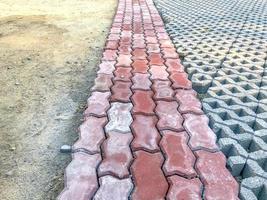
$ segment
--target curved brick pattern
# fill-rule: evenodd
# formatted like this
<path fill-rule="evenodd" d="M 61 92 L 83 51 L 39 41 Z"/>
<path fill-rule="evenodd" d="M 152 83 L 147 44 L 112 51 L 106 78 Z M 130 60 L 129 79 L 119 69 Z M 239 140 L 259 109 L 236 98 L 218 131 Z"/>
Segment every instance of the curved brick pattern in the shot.
<path fill-rule="evenodd" d="M 164 153 L 165 153 L 166 157 L 165 164 L 164 162 L 163 168 L 164 170 L 166 175 L 173 175 L 175 174 L 185 176 L 189 178 L 191 178 L 197 175 L 194 169 L 195 158 L 191 150 L 187 145 L 188 139 L 186 132 L 163 131 L 163 136 L 161 141 L 160 144 Z"/>
<path fill-rule="evenodd" d="M 99 71 L 96 73 L 101 74 L 105 74 L 112 75 L 114 70 L 115 70 L 114 64 L 115 66 L 115 61 L 103 61 L 99 66 Z"/>
<path fill-rule="evenodd" d="M 146 90 L 150 90 L 150 88 L 152 84 L 149 78 L 149 74 L 147 74 L 135 73 L 133 79 L 132 77 L 133 84 L 132 89 Z"/>
<path fill-rule="evenodd" d="M 87 102 L 87 108 L 84 113 L 86 116 L 90 115 L 94 115 L 99 117 L 106 116 L 106 112 L 110 105 L 108 100 L 110 96 L 110 92 L 99 92 L 95 91 L 97 92 L 92 92 L 92 94 L 89 98 Z"/>
<path fill-rule="evenodd" d="M 133 71 L 131 72 L 136 73 L 147 73 L 148 67 L 147 61 L 145 60 L 135 60 L 132 65 L 133 67 Z"/>
<path fill-rule="evenodd" d="M 154 116 L 134 115 L 134 120 L 132 124 L 132 127 L 134 138 L 131 145 L 133 150 L 140 150 L 142 149 L 151 152 L 159 151 L 159 147 L 158 144 L 160 139 L 160 135 L 156 127 L 157 120 L 155 116 Z"/>
<path fill-rule="evenodd" d="M 106 132 L 117 131 L 124 133 L 130 132 L 130 125 L 132 121 L 132 119 L 130 111 L 132 108 L 132 104 L 128 103 L 112 103 L 111 106 L 110 110 L 108 112 L 109 121 L 105 128 Z"/>
<path fill-rule="evenodd" d="M 179 59 L 171 59 L 167 58 L 165 63 L 167 67 L 167 71 L 171 73 L 171 74 L 175 72 L 184 72 L 184 68 L 181 64 Z"/>
<path fill-rule="evenodd" d="M 98 118 L 90 116 L 91 117 L 86 118 L 86 119 L 80 127 L 80 136 L 78 141 L 74 144 L 74 148 L 76 149 L 78 148 L 82 148 L 86 149 L 92 153 L 96 153 L 96 152 L 100 153 L 100 146 L 101 144 L 104 140 L 105 139 L 104 128 L 103 128 L 107 122 L 107 118 L 106 117 L 102 118 Z"/>
<path fill-rule="evenodd" d="M 114 177 L 110 176 L 99 177 L 100 187 L 95 195 L 93 199 L 96 200 L 128 200 L 128 196 L 129 196 L 133 186 L 132 182 L 130 178 L 124 179 L 118 179 Z"/>
<path fill-rule="evenodd" d="M 65 181 L 65 188 L 58 198 L 60 200 L 68 200 L 72 199 L 87 200 L 91 198 L 92 198 L 98 187 L 98 184 L 96 172 L 96 168 L 99 163 L 101 158 L 100 154 L 90 155 L 83 153 L 78 152 L 80 153 L 75 153 L 73 156 L 72 162 L 70 163 L 66 169 L 65 176 L 66 180 Z"/>
<path fill-rule="evenodd" d="M 131 169 L 133 176 L 133 177 L 135 184 L 135 188 L 132 195 L 132 199 L 135 200 L 159 199 L 164 199 L 165 196 L 167 192 L 168 186 L 168 184 L 164 175 L 162 171 L 161 170 L 161 166 L 164 160 L 162 155 L 159 153 L 155 153 L 153 154 L 142 151 L 137 151 L 135 154 L 135 159 L 133 164 L 132 165 Z"/>
<path fill-rule="evenodd" d="M 156 114 L 158 115 L 159 119 L 157 126 L 160 130 L 170 129 L 175 131 L 179 131 L 183 130 L 183 125 L 182 127 L 183 119 L 181 115 L 178 111 L 178 104 L 175 102 L 157 101 Z"/>
<path fill-rule="evenodd" d="M 188 200 L 202 200 L 201 196 L 202 192 L 202 185 L 199 179 L 195 178 L 191 179 L 188 179 L 181 177 L 175 175 L 175 176 L 168 177 L 168 180 L 170 184 L 170 187 L 167 195 L 167 199 L 170 200 L 177 200 L 181 199 Z"/>
<path fill-rule="evenodd" d="M 173 100 L 174 91 L 172 91 L 174 90 L 170 87 L 171 83 L 172 82 L 168 81 L 154 80 L 153 86 L 152 87 L 155 93 L 154 98 L 156 100 L 169 100 L 169 101 Z"/>
<path fill-rule="evenodd" d="M 162 54 L 158 53 L 150 53 L 148 57 L 149 61 L 150 66 L 151 65 L 155 65 L 162 66 L 164 65 L 164 61 L 162 57 Z"/>
<path fill-rule="evenodd" d="M 215 141 L 216 137 L 208 126 L 208 118 L 201 112 L 201 105 L 191 87 L 191 83 L 188 79 L 183 66 L 152 0 L 119 0 L 117 11 L 104 50 L 95 84 L 92 88 L 92 94 L 88 100 L 88 107 L 85 113 L 85 121 L 80 128 L 80 138 L 73 146 L 73 160 L 66 170 L 66 177 L 65 188 L 59 199 L 134 199 L 138 200 L 183 199 L 237 199 L 238 186 L 226 168 L 226 160 L 218 151 Z M 213 90 L 209 91 L 209 95 L 219 98 L 231 93 L 233 101 L 243 105 L 250 105 L 255 107 L 255 112 L 243 111 L 231 105 L 231 100 L 212 102 L 204 103 L 204 108 L 211 117 L 210 125 L 216 128 L 215 132 L 218 136 L 218 143 L 223 152 L 228 152 L 230 156 L 227 162 L 229 169 L 239 175 L 246 177 L 252 175 L 265 177 L 266 173 L 262 170 L 267 156 L 259 150 L 264 148 L 266 123 L 263 123 L 267 112 L 264 106 L 266 92 L 256 90 L 261 82 L 255 81 L 251 84 L 244 84 L 241 88 L 228 86 L 233 80 L 212 80 L 216 72 L 216 62 L 208 63 L 206 57 L 203 61 L 201 56 L 192 56 L 189 51 L 183 53 L 195 60 L 195 64 L 188 70 L 190 79 L 193 73 L 203 72 L 205 76 L 194 76 L 198 80 L 205 80 L 214 86 Z M 241 192 L 243 196 L 248 194 L 260 198 L 264 195 L 263 184 L 259 183 L 255 188 L 251 183 L 244 183 Z M 237 137 L 233 132 L 220 131 L 230 123 L 229 130 L 235 127 L 243 132 Z M 217 114 L 219 104 L 230 108 L 231 112 Z M 238 118 L 238 113 L 252 113 L 254 118 Z M 234 65 L 229 61 L 228 71 L 219 73 L 226 74 L 233 71 Z M 250 79 L 256 80 L 258 74 L 242 78 L 242 81 Z M 254 67 L 240 61 L 239 63 L 247 66 L 246 74 Z M 227 85 L 226 89 L 220 89 L 219 95 L 215 92 L 222 84 Z M 251 90 L 246 97 L 240 93 L 247 90 Z M 263 58 L 254 60 L 255 63 L 261 63 Z M 211 58 L 219 53 L 209 52 Z M 252 129 L 257 129 L 256 134 L 252 137 Z M 197 68 L 204 62 L 206 68 Z M 243 148 L 249 148 L 251 152 L 247 153 Z M 235 120 L 229 121 L 228 116 L 232 116 Z M 200 36 L 209 31 L 202 30 Z M 190 36 L 193 31 L 186 31 Z M 226 135 L 232 136 L 228 141 Z M 217 44 L 224 47 L 228 44 Z M 203 46 L 203 52 L 208 47 Z M 233 82 L 239 82 L 236 77 Z M 259 74 L 260 69 L 255 68 Z M 240 140 L 240 145 L 235 144 Z M 243 122 L 237 123 L 238 119 Z"/>
<path fill-rule="evenodd" d="M 117 50 L 112 50 L 106 49 L 103 53 L 103 55 L 102 60 L 105 61 L 115 61 L 118 55 L 117 54 Z"/>
<path fill-rule="evenodd" d="M 132 135 L 130 133 L 124 134 L 116 132 L 109 132 L 107 135 L 108 138 L 105 141 L 102 146 L 103 158 L 103 160 L 100 165 L 98 169 L 98 173 L 102 176 L 102 175 L 111 174 L 119 178 L 123 178 L 128 176 L 129 174 L 129 170 L 128 172 L 129 165 L 132 159 L 131 151 L 129 146 L 132 139 Z"/>
<path fill-rule="evenodd" d="M 131 57 L 131 55 L 128 55 L 120 54 L 117 59 L 117 63 L 116 66 L 129 67 L 130 67 L 132 62 Z"/>
<path fill-rule="evenodd" d="M 158 79 L 159 80 L 168 80 L 168 74 L 166 70 L 166 67 L 164 66 L 160 66 L 152 65 L 150 68 L 149 72 L 151 73 L 151 79 L 154 80 Z"/>
<path fill-rule="evenodd" d="M 230 199 L 234 200 L 237 199 L 238 193 L 238 185 L 237 183 L 225 166 L 226 162 L 226 160 L 223 154 L 218 152 L 216 153 L 212 153 L 204 151 L 200 150 L 202 151 L 196 151 L 197 160 L 196 165 L 196 169 L 199 171 L 201 180 L 204 184 L 204 195 L 205 199 Z"/>
<path fill-rule="evenodd" d="M 141 91 L 136 90 L 135 92 L 134 90 L 134 95 L 132 96 L 132 100 L 134 105 L 133 112 L 137 114 L 153 114 L 154 112 L 155 105 L 152 99 L 152 97 L 153 93 L 150 91 Z"/>
<path fill-rule="evenodd" d="M 170 75 L 170 80 L 173 82 L 172 87 L 176 89 L 191 89 L 192 85 L 191 87 L 191 82 L 188 80 L 187 75 L 188 74 L 184 73 L 175 72 Z"/>
<path fill-rule="evenodd" d="M 212 151 L 217 149 L 216 141 L 216 137 L 212 130 L 209 128 L 208 123 L 208 119 L 207 117 L 203 115 L 186 114 L 184 115 L 183 115 L 185 119 L 184 124 L 183 124 L 187 132 L 189 133 L 190 137 L 189 143 L 192 148 L 195 149 L 199 149 L 204 148 Z"/>
<path fill-rule="evenodd" d="M 198 100 L 196 96 L 196 92 L 192 90 L 177 90 L 175 96 L 178 101 L 179 105 L 179 111 L 182 113 L 191 113 L 202 114 L 203 112 L 201 108 L 201 104 L 199 100 Z"/>
<path fill-rule="evenodd" d="M 130 98 L 132 94 L 132 92 L 130 88 L 131 84 L 130 82 L 115 81 L 115 82 L 112 88 L 111 87 L 112 93 L 111 100 L 113 101 L 130 102 Z"/>
<path fill-rule="evenodd" d="M 113 84 L 111 80 L 112 80 L 113 75 L 102 74 L 98 74 L 97 78 L 95 79 L 94 86 L 90 89 L 93 91 L 103 91 L 101 92 L 109 91 L 111 86 L 113 85 L 111 84 Z"/>
<path fill-rule="evenodd" d="M 133 60 L 142 59 L 146 59 L 147 56 L 146 51 L 145 49 L 134 49 L 134 51 L 132 53 L 133 57 L 132 58 Z"/>
<path fill-rule="evenodd" d="M 121 67 L 117 67 L 117 68 L 114 73 L 115 75 L 115 76 L 114 80 L 117 81 L 126 81 L 130 82 L 132 80 L 130 79 L 132 75 L 131 74 L 131 68 Z"/>

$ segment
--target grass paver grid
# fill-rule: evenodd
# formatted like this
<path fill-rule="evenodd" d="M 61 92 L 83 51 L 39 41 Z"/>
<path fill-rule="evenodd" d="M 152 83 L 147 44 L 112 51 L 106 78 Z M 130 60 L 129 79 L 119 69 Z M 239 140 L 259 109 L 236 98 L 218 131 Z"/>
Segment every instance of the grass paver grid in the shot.
<path fill-rule="evenodd" d="M 187 1 L 177 0 L 154 0 L 155 4 L 165 23 L 166 30 L 174 43 L 178 53 L 182 58 L 182 62 L 194 88 L 202 99 L 203 110 L 210 119 L 209 125 L 217 135 L 217 142 L 221 150 L 227 158 L 227 167 L 241 184 L 240 199 L 267 199 L 267 89 L 266 85 L 267 81 L 266 65 L 267 53 L 267 0 L 211 0 L 203 1 L 191 0 Z"/>

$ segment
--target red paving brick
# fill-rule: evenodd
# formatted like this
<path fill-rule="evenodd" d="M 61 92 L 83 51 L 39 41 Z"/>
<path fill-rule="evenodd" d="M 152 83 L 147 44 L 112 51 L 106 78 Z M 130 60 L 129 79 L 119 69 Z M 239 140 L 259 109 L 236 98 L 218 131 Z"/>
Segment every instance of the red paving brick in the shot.
<path fill-rule="evenodd" d="M 136 73 L 147 73 L 148 67 L 147 60 L 135 60 L 132 65 L 133 67 L 133 72 Z"/>
<path fill-rule="evenodd" d="M 168 78 L 169 74 L 167 73 L 166 68 L 165 66 L 161 66 L 151 65 L 150 68 L 149 72 L 151 73 L 151 80 L 168 80 Z"/>
<path fill-rule="evenodd" d="M 176 96 L 175 96 L 178 101 L 179 105 L 179 111 L 182 113 L 191 113 L 202 114 L 203 112 L 201 108 L 201 104 L 199 100 L 198 100 L 196 96 L 196 92 L 192 90 L 183 90 L 181 89 L 176 91 Z"/>
<path fill-rule="evenodd" d="M 150 88 L 152 84 L 150 79 L 149 78 L 149 74 L 147 74 L 135 73 L 133 79 L 132 77 L 133 84 L 132 89 L 146 90 L 150 90 Z"/>
<path fill-rule="evenodd" d="M 96 92 L 92 92 L 92 94 L 87 101 L 87 108 L 84 113 L 86 116 L 89 115 L 94 115 L 99 117 L 106 116 L 106 113 L 110 105 L 108 100 L 111 94 L 109 93 L 111 92 L 100 92 L 94 91 Z"/>
<path fill-rule="evenodd" d="M 188 179 L 178 176 L 175 175 L 175 176 L 168 177 L 168 180 L 170 184 L 170 187 L 167 196 L 167 200 L 199 200 L 203 199 L 201 197 L 202 185 L 199 179 L 196 178 L 192 179 Z"/>
<path fill-rule="evenodd" d="M 167 67 L 167 71 L 171 73 L 176 72 L 184 72 L 184 68 L 181 64 L 179 59 L 171 59 L 167 58 L 165 63 Z"/>
<path fill-rule="evenodd" d="M 211 150 L 216 150 L 217 148 L 216 141 L 216 137 L 215 135 L 208 125 L 208 119 L 207 117 L 203 115 L 186 114 L 184 115 L 183 115 L 185 119 L 184 124 L 185 130 L 189 133 L 190 137 L 189 143 L 193 149 L 198 149 L 205 148 Z"/>
<path fill-rule="evenodd" d="M 72 161 L 68 166 L 66 169 L 65 174 L 67 178 L 66 177 L 65 184 L 65 188 L 58 198 L 60 200 L 68 200 L 73 199 L 86 200 L 91 199 L 96 191 L 97 191 L 98 185 L 96 170 L 97 165 L 98 165 L 101 160 L 101 158 L 100 154 L 89 155 L 84 153 L 83 153 L 78 152 L 73 155 Z"/>
<path fill-rule="evenodd" d="M 170 87 L 171 83 L 171 82 L 167 80 L 168 81 L 154 80 L 153 86 L 152 87 L 154 91 L 155 95 L 154 93 L 154 99 L 157 100 L 163 100 L 168 101 L 166 100 L 170 101 L 174 99 L 173 97 L 174 93 L 173 89 Z"/>
<path fill-rule="evenodd" d="M 143 151 L 137 151 L 135 154 L 135 158 L 134 163 L 133 163 L 131 168 L 135 184 L 135 188 L 132 195 L 132 199 L 135 200 L 161 199 L 165 199 L 164 198 L 167 192 L 168 186 L 168 184 L 166 178 L 163 173 L 161 169 L 161 166 L 164 160 L 163 156 L 159 153 L 155 153 L 153 154 Z"/>
<path fill-rule="evenodd" d="M 116 101 L 129 102 L 130 100 L 130 98 L 132 94 L 132 92 L 130 88 L 131 87 L 131 83 L 130 82 L 116 81 L 115 82 L 112 88 L 111 87 L 112 93 L 111 99 L 112 101 Z"/>
<path fill-rule="evenodd" d="M 175 72 L 170 75 L 170 79 L 173 83 L 172 87 L 176 89 L 190 89 L 192 88 L 192 84 L 189 80 L 186 73 L 183 73 Z"/>
<path fill-rule="evenodd" d="M 159 200 L 163 199 L 174 200 L 223 199 L 236 200 L 238 193 L 238 185 L 227 169 L 224 155 L 220 153 L 216 144 L 216 137 L 208 125 L 208 119 L 201 110 L 201 105 L 194 92 L 169 36 L 164 29 L 164 25 L 154 5 L 152 0 L 119 0 L 118 9 L 104 49 L 102 61 L 99 67 L 91 95 L 88 100 L 88 107 L 85 112 L 85 121 L 80 127 L 79 139 L 73 146 L 73 160 L 66 169 L 65 176 L 65 188 L 59 196 L 60 200 L 106 199 L 111 200 L 127 199 L 146 200 Z"/>
<path fill-rule="evenodd" d="M 134 120 L 132 124 L 132 127 L 134 138 L 131 145 L 133 150 L 145 150 L 151 152 L 155 152 L 160 150 L 158 144 L 161 137 L 160 136 L 159 132 L 156 128 L 157 118 L 154 116 L 134 115 Z"/>
<path fill-rule="evenodd" d="M 176 131 L 180 131 L 183 130 L 183 125 L 182 127 L 183 119 L 181 115 L 178 111 L 178 106 L 177 102 L 157 101 L 156 113 L 159 119 L 157 126 L 158 126 L 159 130 L 164 130 L 168 129 Z"/>
<path fill-rule="evenodd" d="M 91 89 L 91 91 L 109 91 L 111 86 L 113 85 L 112 80 L 113 75 L 102 74 L 98 74 L 96 79 L 95 80 L 94 85 Z"/>
<path fill-rule="evenodd" d="M 163 137 L 160 143 L 163 152 L 165 153 L 166 157 L 165 164 L 164 162 L 163 168 L 165 172 L 166 175 L 173 175 L 175 174 L 185 176 L 190 178 L 195 176 L 197 175 L 194 169 L 195 158 L 191 150 L 188 146 L 187 144 L 188 140 L 188 135 L 184 132 L 163 131 Z"/>
<path fill-rule="evenodd" d="M 146 59 L 147 55 L 146 53 L 146 49 L 135 49 L 132 53 L 133 57 L 132 58 L 133 60 L 142 59 Z"/>
<path fill-rule="evenodd" d="M 131 70 L 133 69 L 126 67 L 117 67 L 117 68 L 114 73 L 115 75 L 115 76 L 114 80 L 117 81 L 126 81 L 130 82 L 131 80 Z"/>
<path fill-rule="evenodd" d="M 134 105 L 133 112 L 136 114 L 154 114 L 155 103 L 154 102 L 152 99 L 152 95 L 153 95 L 152 91 L 147 91 L 135 90 L 132 99 L 132 101 Z"/>
<path fill-rule="evenodd" d="M 104 142 L 102 146 L 103 158 L 103 159 L 98 169 L 99 174 L 100 176 L 109 174 L 121 178 L 127 177 L 129 174 L 128 168 L 132 159 L 132 156 L 130 148 L 130 143 L 132 139 L 132 134 L 128 133 L 109 132 L 111 133 L 107 133 L 108 137 Z"/>
<path fill-rule="evenodd" d="M 196 152 L 197 160 L 196 166 L 196 170 L 200 172 L 199 173 L 205 188 L 204 195 L 205 199 L 209 200 L 218 199 L 237 199 L 238 193 L 238 185 L 236 181 L 232 176 L 225 166 L 226 164 L 226 159 L 224 155 L 220 152 L 212 153 L 201 150 Z"/>
<path fill-rule="evenodd" d="M 78 141 L 74 144 L 74 148 L 82 148 L 86 149 L 92 153 L 99 152 L 100 154 L 100 146 L 105 139 L 104 128 L 103 128 L 107 122 L 108 121 L 106 117 L 100 118 L 99 118 L 91 116 L 89 117 L 86 118 L 86 119 L 80 127 L 80 136 Z"/>

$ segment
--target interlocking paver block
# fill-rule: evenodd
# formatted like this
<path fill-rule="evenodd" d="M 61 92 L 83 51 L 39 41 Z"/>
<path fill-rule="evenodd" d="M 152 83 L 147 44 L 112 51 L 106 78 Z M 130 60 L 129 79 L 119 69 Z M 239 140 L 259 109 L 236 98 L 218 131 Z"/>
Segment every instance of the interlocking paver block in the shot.
<path fill-rule="evenodd" d="M 196 96 L 196 92 L 192 90 L 181 90 L 181 89 L 176 91 L 176 95 L 175 96 L 178 101 L 179 105 L 179 106 L 178 110 L 182 113 L 190 113 L 202 114 L 203 112 L 201 108 L 201 104 L 199 100 L 198 100 Z"/>
<path fill-rule="evenodd" d="M 122 179 L 118 179 L 112 176 L 108 176 L 110 175 L 102 177 L 99 178 L 100 186 L 98 190 L 93 199 L 96 200 L 128 200 L 128 196 L 129 196 L 133 186 L 132 180 L 130 178 Z"/>
<path fill-rule="evenodd" d="M 104 92 L 105 91 L 109 91 L 111 86 L 113 85 L 111 84 L 113 84 L 111 80 L 113 76 L 113 75 L 102 74 L 98 74 L 97 78 L 96 78 L 94 83 L 95 83 L 93 87 L 90 89 L 93 91 L 100 91 Z"/>
<path fill-rule="evenodd" d="M 152 99 L 153 92 L 149 91 L 135 90 L 133 96 L 132 95 L 132 100 L 134 105 L 133 112 L 136 114 L 145 114 L 149 115 L 150 114 L 154 114 L 155 103 L 154 102 Z"/>
<path fill-rule="evenodd" d="M 128 134 L 116 132 L 109 132 L 108 134 L 107 132 L 108 138 L 104 142 L 102 146 L 103 158 L 103 160 L 100 165 L 98 169 L 99 176 L 100 175 L 104 175 L 108 174 L 113 175 L 119 178 L 123 178 L 128 176 L 129 174 L 128 168 L 132 159 L 132 157 L 130 147 L 130 143 L 132 139 L 132 137 L 131 133 L 126 133 Z"/>
<path fill-rule="evenodd" d="M 154 80 L 168 80 L 168 78 L 169 74 L 167 73 L 166 68 L 165 66 L 160 66 L 152 65 L 149 70 L 149 71 L 151 74 L 151 79 Z"/>
<path fill-rule="evenodd" d="M 160 141 L 160 145 L 166 157 L 166 159 L 163 166 L 164 171 L 166 175 L 173 175 L 175 174 L 185 176 L 191 178 L 197 175 L 194 169 L 195 158 L 191 150 L 188 146 L 187 143 L 188 139 L 188 135 L 184 132 L 163 131 L 162 135 L 162 140 Z"/>
<path fill-rule="evenodd" d="M 99 66 L 99 71 L 96 73 L 101 74 L 105 74 L 112 75 L 114 70 L 115 70 L 115 61 L 103 61 Z"/>
<path fill-rule="evenodd" d="M 188 133 L 189 133 L 190 137 L 189 143 L 193 149 L 198 149 L 205 148 L 211 150 L 216 150 L 217 148 L 216 141 L 216 137 L 213 131 L 209 128 L 208 123 L 208 118 L 204 115 L 184 114 L 184 127 Z"/>
<path fill-rule="evenodd" d="M 127 55 L 131 54 L 132 50 L 131 45 L 129 44 L 120 44 L 119 49 L 118 47 L 119 53 L 119 54 L 123 54 Z"/>
<path fill-rule="evenodd" d="M 192 87 L 192 85 L 190 81 L 189 81 L 186 73 L 181 73 L 175 72 L 170 75 L 170 78 L 172 82 L 173 82 L 172 87 L 176 89 L 191 89 Z"/>
<path fill-rule="evenodd" d="M 178 111 L 178 104 L 175 102 L 157 101 L 156 112 L 157 116 L 158 114 L 159 120 L 157 126 L 160 130 L 169 129 L 176 131 L 180 131 L 183 130 L 183 125 L 182 127 L 183 119 L 181 115 Z"/>
<path fill-rule="evenodd" d="M 93 94 L 88 98 L 87 103 L 87 108 L 84 113 L 84 115 L 88 116 L 89 115 L 94 115 L 99 117 L 106 116 L 106 112 L 110 105 L 108 100 L 111 94 L 109 93 L 111 92 L 98 92 L 96 91 L 91 93 Z"/>
<path fill-rule="evenodd" d="M 160 49 L 159 44 L 147 44 L 147 52 L 150 53 L 160 53 Z"/>
<path fill-rule="evenodd" d="M 117 62 L 116 66 L 129 67 L 131 67 L 132 60 L 131 59 L 131 54 L 126 55 L 124 54 L 120 54 L 117 58 Z"/>
<path fill-rule="evenodd" d="M 131 82 L 115 81 L 115 82 L 112 88 L 111 87 L 112 93 L 111 100 L 114 101 L 130 102 L 130 98 L 132 94 L 130 87 L 132 84 Z"/>
<path fill-rule="evenodd" d="M 162 48 L 163 56 L 165 58 L 174 58 L 172 59 L 178 58 L 178 55 L 175 49 L 176 48 Z"/>
<path fill-rule="evenodd" d="M 98 184 L 96 172 L 96 168 L 99 163 L 101 159 L 101 158 L 100 154 L 90 155 L 83 153 L 79 152 L 74 154 L 71 163 L 67 166 L 65 174 L 65 179 L 66 177 L 65 184 L 65 188 L 58 198 L 60 200 L 72 199 L 87 200 L 92 198 L 98 187 Z"/>
<path fill-rule="evenodd" d="M 133 57 L 132 58 L 133 60 L 142 59 L 146 59 L 147 55 L 146 53 L 146 49 L 134 49 L 134 51 L 132 53 Z"/>
<path fill-rule="evenodd" d="M 117 131 L 124 133 L 130 132 L 130 125 L 132 122 L 132 118 L 131 114 L 132 104 L 130 103 L 120 103 L 116 102 L 111 104 L 111 108 L 109 109 L 108 114 L 109 121 L 105 128 L 106 132 Z"/>
<path fill-rule="evenodd" d="M 153 86 L 152 87 L 155 93 L 154 95 L 154 99 L 157 100 L 161 100 L 170 101 L 174 99 L 173 97 L 174 93 L 173 89 L 170 87 L 171 83 L 170 81 L 164 81 L 158 80 L 154 80 Z"/>
<path fill-rule="evenodd" d="M 167 67 L 167 71 L 171 73 L 176 72 L 184 72 L 184 68 L 181 64 L 179 59 L 172 59 L 168 58 L 165 63 Z"/>
<path fill-rule="evenodd" d="M 171 41 L 172 40 L 159 40 L 159 41 L 161 48 L 173 48 L 174 46 Z M 162 26 L 160 31 L 159 29 L 158 32 L 161 31 L 165 32 L 164 26 L 163 28 Z"/>
<path fill-rule="evenodd" d="M 175 175 L 173 176 L 168 177 L 168 182 L 170 183 L 170 187 L 167 196 L 167 200 L 202 200 L 201 196 L 202 192 L 202 185 L 199 179 L 198 178 L 188 179 L 178 176 Z"/>
<path fill-rule="evenodd" d="M 100 152 L 100 146 L 103 141 L 104 141 L 105 137 L 104 131 L 104 127 L 107 122 L 107 117 L 99 118 L 91 116 L 90 116 L 86 118 L 86 119 L 80 127 L 80 135 L 79 140 L 74 144 L 74 148 L 76 149 L 79 148 L 83 148 L 93 153 Z"/>
<path fill-rule="evenodd" d="M 158 53 L 150 53 L 148 57 L 149 61 L 149 64 L 152 65 L 160 65 L 160 66 L 164 65 L 164 61 L 162 57 L 162 54 Z"/>
<path fill-rule="evenodd" d="M 114 80 L 117 81 L 126 81 L 130 82 L 131 80 L 131 68 L 123 67 L 117 67 L 117 68 L 114 73 L 115 75 L 115 76 Z"/>
<path fill-rule="evenodd" d="M 148 45 L 149 44 L 157 44 L 158 42 L 157 37 L 153 36 L 149 36 L 145 38 L 145 39 Z"/>
<path fill-rule="evenodd" d="M 118 42 L 116 41 L 107 41 L 105 49 L 117 50 L 118 46 Z"/>
<path fill-rule="evenodd" d="M 148 67 L 147 60 L 135 60 L 132 65 L 133 67 L 133 71 L 131 72 L 136 73 L 147 73 Z"/>
<path fill-rule="evenodd" d="M 205 151 L 201 150 L 196 152 L 197 159 L 196 166 L 196 170 L 199 171 L 201 180 L 204 184 L 204 195 L 205 199 L 209 200 L 218 199 L 230 199 L 234 200 L 237 199 L 239 188 L 237 183 L 225 166 L 226 164 L 226 160 L 223 154 L 219 152 L 212 153 Z"/>
<path fill-rule="evenodd" d="M 164 175 L 161 169 L 161 166 L 164 160 L 161 154 L 162 153 L 153 153 L 153 154 L 143 151 L 138 151 L 136 152 L 135 153 L 135 159 L 132 165 L 131 170 L 133 175 L 133 179 L 135 183 L 135 187 L 132 195 L 132 199 L 135 200 L 161 199 L 164 199 L 168 189 L 168 184 Z"/>
<path fill-rule="evenodd" d="M 133 150 L 140 150 L 142 149 L 151 152 L 159 151 L 159 148 L 158 144 L 160 139 L 160 135 L 157 129 L 156 128 L 157 118 L 154 116 L 134 115 L 134 120 L 132 124 L 132 127 L 134 138 L 131 144 Z"/>
<path fill-rule="evenodd" d="M 117 50 L 110 50 L 108 49 L 103 52 L 103 56 L 102 60 L 107 61 L 115 61 L 118 55 L 117 54 Z"/>
<path fill-rule="evenodd" d="M 152 84 L 149 78 L 149 74 L 147 74 L 135 73 L 132 79 L 133 83 L 132 89 L 146 90 L 150 90 L 150 87 Z"/>

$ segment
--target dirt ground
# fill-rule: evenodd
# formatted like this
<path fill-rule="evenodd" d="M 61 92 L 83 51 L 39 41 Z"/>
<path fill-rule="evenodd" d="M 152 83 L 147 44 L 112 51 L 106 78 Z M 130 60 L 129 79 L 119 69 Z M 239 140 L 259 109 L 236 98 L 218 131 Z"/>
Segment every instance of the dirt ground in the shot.
<path fill-rule="evenodd" d="M 63 175 L 64 169 L 70 161 L 70 156 L 58 153 L 62 144 L 72 144 L 77 138 L 77 129 L 82 120 L 82 113 L 85 107 L 90 88 L 93 82 L 104 44 L 117 4 L 117 0 L 44 0 L 40 1 L 32 0 L 0 0 L 0 117 L 0 200 L 24 200 L 55 199 L 63 187 Z"/>

